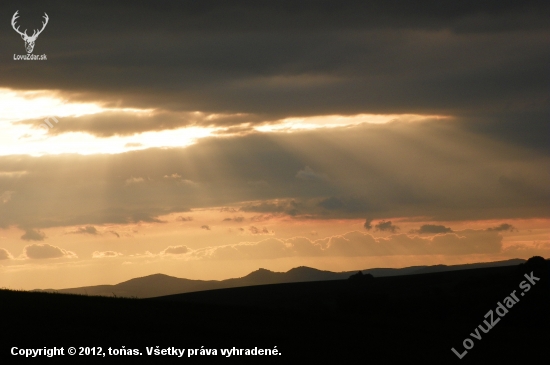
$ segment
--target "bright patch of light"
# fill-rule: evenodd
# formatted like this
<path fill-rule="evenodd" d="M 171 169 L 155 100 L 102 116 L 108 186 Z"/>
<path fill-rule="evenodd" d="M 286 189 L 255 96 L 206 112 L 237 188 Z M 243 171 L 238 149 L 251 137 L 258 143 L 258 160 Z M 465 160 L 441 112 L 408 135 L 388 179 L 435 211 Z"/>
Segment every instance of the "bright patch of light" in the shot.
<path fill-rule="evenodd" d="M 213 128 L 199 128 L 189 127 L 175 130 L 171 130 L 156 132 L 149 132 L 143 133 L 137 136 L 122 137 L 116 136 L 108 138 L 98 138 L 85 133 L 67 133 L 55 136 L 45 136 L 41 139 L 29 140 L 25 142 L 14 143 L 10 145 L 2 145 L 0 151 L 0 155 L 5 155 L 24 154 L 33 156 L 37 156 L 68 153 L 75 153 L 83 155 L 100 154 L 114 154 L 126 152 L 132 150 L 138 150 L 150 148 L 168 148 L 185 147 L 194 143 L 198 139 L 210 136 L 216 130 Z"/>
<path fill-rule="evenodd" d="M 173 148 L 189 146 L 202 138 L 213 136 L 222 131 L 227 131 L 232 127 L 184 127 L 177 129 L 146 132 L 127 136 L 115 136 L 103 138 L 82 132 L 75 132 L 59 134 L 48 133 L 48 128 L 55 128 L 56 123 L 64 123 L 63 118 L 110 112 L 134 114 L 147 118 L 154 110 L 150 109 L 106 108 L 98 103 L 77 103 L 66 100 L 54 91 L 20 91 L 0 88 L 0 156 L 22 154 L 37 156 L 53 154 L 74 153 L 86 155 L 106 153 L 113 154 L 150 148 Z M 382 124 L 394 121 L 411 122 L 447 118 L 443 116 L 404 114 L 381 115 L 373 114 L 360 114 L 351 116 L 329 115 L 282 119 L 270 124 L 254 127 L 255 131 L 267 133 L 287 133 L 296 131 L 359 125 L 364 123 L 375 124 Z M 247 114 L 212 114 L 196 111 L 187 114 L 191 122 L 210 121 L 227 118 L 236 118 L 241 120 L 243 125 L 247 125 Z M 16 122 L 37 119 L 43 128 Z"/>
<path fill-rule="evenodd" d="M 89 134 L 76 132 L 52 136 L 47 133 L 46 129 L 14 123 L 23 120 L 38 119 L 43 121 L 47 120 L 54 128 L 56 123 L 63 123 L 63 117 L 71 116 L 76 117 L 89 114 L 103 113 L 111 111 L 127 113 L 151 113 L 151 109 L 105 108 L 95 103 L 77 103 L 69 102 L 57 96 L 54 92 L 46 91 L 16 91 L 8 89 L 0 89 L 0 155 L 24 154 L 35 156 L 50 154 L 75 153 L 81 154 L 120 153 L 132 150 L 159 147 L 181 147 L 190 145 L 197 139 L 211 135 L 214 128 L 184 128 L 176 130 L 155 132 L 148 132 L 133 136 L 98 138 Z"/>
<path fill-rule="evenodd" d="M 432 119 L 444 119 L 449 117 L 443 116 L 407 114 L 387 114 L 383 115 L 377 114 L 359 114 L 350 116 L 336 115 L 329 115 L 295 118 L 290 118 L 282 119 L 279 124 L 266 125 L 255 127 L 255 130 L 262 132 L 278 132 L 326 128 L 331 128 L 357 125 L 365 123 L 372 124 L 384 124 L 395 121 L 404 122 L 418 122 Z"/>
<path fill-rule="evenodd" d="M 97 113 L 106 110 L 100 106 L 92 103 L 69 103 L 60 97 L 56 97 L 54 92 L 48 91 L 16 91 L 4 88 L 0 88 L 0 122 L 7 121 L 14 121 L 45 118 L 52 116 L 62 117 L 67 116 L 78 116 Z"/>

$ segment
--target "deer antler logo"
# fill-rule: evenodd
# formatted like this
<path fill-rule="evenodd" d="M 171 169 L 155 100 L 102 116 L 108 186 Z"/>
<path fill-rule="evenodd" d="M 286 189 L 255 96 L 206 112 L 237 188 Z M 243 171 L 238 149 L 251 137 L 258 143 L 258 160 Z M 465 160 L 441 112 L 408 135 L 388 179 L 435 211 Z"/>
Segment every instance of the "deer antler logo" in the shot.
<path fill-rule="evenodd" d="M 34 48 L 36 39 L 42 32 L 45 28 L 48 22 L 49 18 L 47 14 L 43 16 L 46 21 L 42 22 L 43 26 L 41 30 L 34 30 L 32 36 L 28 36 L 26 33 L 27 29 L 23 32 L 19 31 L 19 25 L 16 29 L 16 20 L 19 16 L 18 15 L 18 11 L 16 11 L 12 18 L 11 24 L 14 30 L 19 34 L 20 34 L 25 43 L 25 47 L 28 54 L 32 53 Z"/>

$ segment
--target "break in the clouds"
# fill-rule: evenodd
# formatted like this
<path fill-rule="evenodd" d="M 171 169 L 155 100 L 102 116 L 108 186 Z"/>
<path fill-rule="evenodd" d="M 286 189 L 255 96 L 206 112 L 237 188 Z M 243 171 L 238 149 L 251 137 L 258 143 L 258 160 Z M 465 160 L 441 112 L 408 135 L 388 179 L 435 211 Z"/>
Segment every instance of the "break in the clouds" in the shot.
<path fill-rule="evenodd" d="M 61 248 L 47 244 L 33 244 L 24 247 L 24 256 L 29 259 L 44 259 L 67 258 L 75 258 L 77 257 L 75 253 L 70 251 L 65 250 Z"/>

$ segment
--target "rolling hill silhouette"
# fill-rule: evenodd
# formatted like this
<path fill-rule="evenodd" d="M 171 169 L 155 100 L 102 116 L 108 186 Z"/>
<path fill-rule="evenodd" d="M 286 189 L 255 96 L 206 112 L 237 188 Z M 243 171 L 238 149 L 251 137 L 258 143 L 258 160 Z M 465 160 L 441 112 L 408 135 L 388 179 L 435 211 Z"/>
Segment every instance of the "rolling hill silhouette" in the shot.
<path fill-rule="evenodd" d="M 400 363 L 411 362 L 447 364 L 488 364 L 539 363 L 547 345 L 550 322 L 550 261 L 536 257 L 518 265 L 443 271 L 410 275 L 375 277 L 368 280 L 333 280 L 261 285 L 201 291 L 147 299 L 131 299 L 0 290 L 0 307 L 4 314 L 2 322 L 6 335 L 0 346 L 0 356 L 10 363 L 29 361 L 23 356 L 9 356 L 13 346 L 25 348 L 100 346 L 104 349 L 115 348 L 137 349 L 144 354 L 139 358 L 148 362 L 177 363 L 187 360 L 192 362 L 253 364 L 288 363 L 350 364 L 361 363 Z M 184 359 L 173 356 L 157 357 L 145 356 L 146 348 L 207 348 L 212 349 L 245 348 L 277 348 L 283 356 L 214 356 Z M 521 299 L 503 316 L 495 314 L 501 320 L 488 332 L 475 331 L 487 316 L 514 290 Z M 167 282 L 180 283 L 180 279 L 153 275 L 122 283 L 130 287 L 146 280 L 151 285 Z M 242 278 L 254 282 L 283 277 L 288 273 L 273 273 L 267 270 L 258 270 Z M 522 292 L 520 284 L 530 272 L 541 280 L 528 291 Z M 316 273 L 316 269 L 296 268 L 289 275 L 299 279 Z M 464 339 L 471 339 L 473 346 L 462 360 L 450 350 L 464 351 Z"/>
<path fill-rule="evenodd" d="M 133 279 L 114 285 L 104 285 L 70 288 L 57 290 L 51 289 L 35 291 L 57 292 L 55 293 L 106 296 L 147 298 L 200 291 L 272 284 L 340 280 L 346 279 L 358 271 L 335 272 L 327 271 L 301 266 L 285 272 L 275 272 L 261 268 L 241 278 L 235 278 L 218 281 L 214 280 L 207 281 L 178 278 L 162 274 L 156 274 Z M 517 265 L 526 261 L 521 259 L 513 259 L 504 261 L 448 266 L 444 265 L 426 266 L 416 266 L 396 269 L 392 268 L 377 268 L 362 270 L 364 274 L 368 273 L 376 277 L 423 274 L 423 273 L 438 272 L 479 268 Z"/>

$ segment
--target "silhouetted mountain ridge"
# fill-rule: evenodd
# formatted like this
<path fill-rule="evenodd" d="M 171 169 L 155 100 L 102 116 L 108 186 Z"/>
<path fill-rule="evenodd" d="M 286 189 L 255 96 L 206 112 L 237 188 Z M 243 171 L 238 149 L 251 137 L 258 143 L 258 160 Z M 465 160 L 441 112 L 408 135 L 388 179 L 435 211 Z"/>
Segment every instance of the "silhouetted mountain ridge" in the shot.
<path fill-rule="evenodd" d="M 159 273 L 131 279 L 114 285 L 102 285 L 55 290 L 51 289 L 37 291 L 56 292 L 60 293 L 90 295 L 126 297 L 146 298 L 217 289 L 274 284 L 319 281 L 344 280 L 360 271 L 364 274 L 370 274 L 377 277 L 408 275 L 479 268 L 517 265 L 525 262 L 522 258 L 503 261 L 449 266 L 444 265 L 424 266 L 416 266 L 401 268 L 375 268 L 371 269 L 340 272 L 334 272 L 303 266 L 293 268 L 285 272 L 275 272 L 262 268 L 254 271 L 242 277 L 223 280 L 199 280 L 179 278 Z"/>

